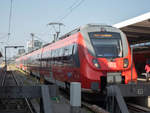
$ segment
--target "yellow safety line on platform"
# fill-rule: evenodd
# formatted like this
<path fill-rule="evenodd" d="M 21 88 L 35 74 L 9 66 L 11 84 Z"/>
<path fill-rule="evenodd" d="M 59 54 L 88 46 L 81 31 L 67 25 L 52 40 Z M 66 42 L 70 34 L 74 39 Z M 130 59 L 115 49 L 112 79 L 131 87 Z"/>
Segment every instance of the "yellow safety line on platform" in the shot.
<path fill-rule="evenodd" d="M 11 66 L 13 65 L 7 67 L 12 68 L 13 68 L 13 69 L 18 71 L 25 75 L 29 74 L 28 73 L 23 71 L 23 70 L 16 68 L 16 66 Z"/>

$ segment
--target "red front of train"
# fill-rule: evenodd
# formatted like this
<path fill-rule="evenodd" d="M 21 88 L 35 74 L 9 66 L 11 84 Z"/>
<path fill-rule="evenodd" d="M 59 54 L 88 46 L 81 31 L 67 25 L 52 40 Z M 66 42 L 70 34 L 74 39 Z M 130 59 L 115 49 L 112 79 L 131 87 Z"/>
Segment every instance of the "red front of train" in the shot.
<path fill-rule="evenodd" d="M 96 90 L 99 88 L 103 88 L 108 84 L 124 83 L 126 84 L 130 82 L 132 76 L 132 80 L 136 82 L 137 78 L 137 74 L 133 63 L 132 67 L 131 64 L 131 54 L 129 46 L 127 40 L 126 36 L 119 30 L 115 28 L 108 26 L 93 26 L 88 28 L 84 28 L 79 34 L 79 47 L 80 67 L 80 79 L 82 83 L 82 87 L 85 89 L 92 89 Z"/>
<path fill-rule="evenodd" d="M 45 77 L 55 79 L 55 81 L 64 82 L 62 83 L 68 84 L 71 82 L 81 82 L 82 89 L 86 91 L 91 90 L 100 90 L 105 88 L 109 84 L 117 84 L 115 83 L 121 84 L 121 83 L 125 84 L 130 83 L 131 79 L 136 82 L 137 78 L 137 74 L 136 73 L 134 63 L 132 66 L 131 59 L 131 54 L 129 46 L 127 40 L 126 36 L 118 29 L 110 26 L 100 25 L 89 25 L 91 24 L 81 27 L 73 33 L 70 33 L 59 39 L 60 40 L 32 53 L 31 53 L 30 57 L 26 57 L 25 63 L 27 68 L 31 71 L 40 74 Z M 34 60 L 29 63 L 28 59 L 32 59 L 31 56 Z"/>

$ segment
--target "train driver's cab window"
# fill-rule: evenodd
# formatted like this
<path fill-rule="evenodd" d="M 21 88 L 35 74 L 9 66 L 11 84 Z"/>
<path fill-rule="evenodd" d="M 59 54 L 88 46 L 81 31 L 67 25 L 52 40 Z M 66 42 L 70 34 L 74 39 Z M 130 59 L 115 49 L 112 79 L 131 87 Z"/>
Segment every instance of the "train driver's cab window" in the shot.
<path fill-rule="evenodd" d="M 122 57 L 122 46 L 120 34 L 119 33 L 103 32 L 105 33 L 99 32 L 95 32 L 97 33 L 90 33 L 89 35 L 91 39 L 91 43 L 92 43 L 94 49 L 97 56 L 98 57 L 106 57 L 111 58 Z"/>

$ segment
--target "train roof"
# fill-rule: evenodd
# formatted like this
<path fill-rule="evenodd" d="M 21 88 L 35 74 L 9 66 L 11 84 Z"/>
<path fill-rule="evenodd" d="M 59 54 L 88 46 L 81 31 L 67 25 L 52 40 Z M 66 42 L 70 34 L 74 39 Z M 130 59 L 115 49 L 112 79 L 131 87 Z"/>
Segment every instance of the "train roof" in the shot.
<path fill-rule="evenodd" d="M 95 27 L 96 29 L 100 27 L 102 28 L 106 28 L 110 31 L 115 31 L 120 32 L 120 30 L 116 28 L 109 25 L 99 24 L 87 24 L 85 25 L 78 27 L 80 28 L 75 29 L 68 33 L 60 37 L 59 40 L 62 40 L 70 36 L 71 35 L 72 35 L 80 31 L 82 32 L 83 30 L 85 32 L 86 30 L 86 33 L 89 28 L 91 31 L 91 28 Z M 54 43 L 57 43 L 53 41 L 54 42 L 48 43 L 42 46 L 42 48 L 36 50 L 30 51 L 32 52 L 27 53 L 21 57 L 28 55 L 27 56 L 27 57 L 31 55 L 31 54 L 34 55 L 35 54 L 43 48 L 47 48 L 52 45 L 54 44 L 55 45 Z"/>
<path fill-rule="evenodd" d="M 83 29 L 85 29 L 89 27 L 109 27 L 114 28 L 114 27 L 109 25 L 103 24 L 88 24 L 81 26 L 75 29 L 64 35 L 59 38 L 60 40 L 65 38 L 80 31 Z"/>
<path fill-rule="evenodd" d="M 149 12 L 147 13 L 146 13 L 142 15 L 132 18 L 116 24 L 114 25 L 113 26 L 122 30 L 127 36 L 128 40 L 131 45 L 142 43 L 145 43 L 150 42 L 150 12 Z"/>

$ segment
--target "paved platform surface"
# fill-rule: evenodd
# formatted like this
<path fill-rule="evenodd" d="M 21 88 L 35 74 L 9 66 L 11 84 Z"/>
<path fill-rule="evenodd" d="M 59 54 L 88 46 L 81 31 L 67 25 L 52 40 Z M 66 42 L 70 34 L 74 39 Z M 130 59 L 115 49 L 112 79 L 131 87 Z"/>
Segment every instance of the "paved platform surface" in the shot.
<path fill-rule="evenodd" d="M 61 96 L 60 95 L 58 100 L 55 98 L 56 99 L 52 98 L 51 100 L 52 104 L 52 108 L 49 109 L 52 109 L 53 113 L 71 113 L 71 108 L 69 102 Z M 78 113 L 94 113 L 90 111 L 88 111 L 90 110 L 80 108 L 80 112 Z M 36 106 L 37 109 L 36 110 L 37 113 L 40 113 L 40 110 L 39 105 L 35 104 L 37 105 L 33 105 Z M 33 100 L 32 102 L 35 101 L 37 100 Z"/>
<path fill-rule="evenodd" d="M 60 96 L 59 95 L 59 100 L 52 100 L 52 104 L 53 112 L 56 113 L 71 113 L 71 109 L 68 99 L 67 101 L 64 97 Z M 91 113 L 93 112 L 86 110 L 88 109 L 82 109 L 81 107 L 80 112 L 81 113 Z"/>

